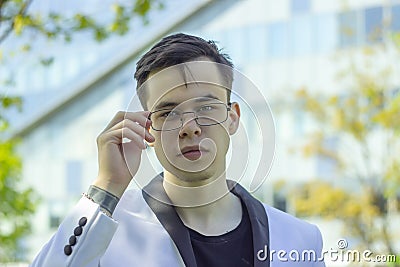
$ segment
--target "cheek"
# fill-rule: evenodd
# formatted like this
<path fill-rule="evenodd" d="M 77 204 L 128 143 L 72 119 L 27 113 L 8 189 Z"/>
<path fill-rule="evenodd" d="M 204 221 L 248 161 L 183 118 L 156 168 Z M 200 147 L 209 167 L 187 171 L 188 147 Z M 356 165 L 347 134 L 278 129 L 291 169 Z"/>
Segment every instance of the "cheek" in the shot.
<path fill-rule="evenodd" d="M 229 146 L 230 140 L 230 136 L 229 134 L 224 127 L 221 127 L 218 132 L 217 131 L 212 139 L 215 141 L 218 150 L 218 154 L 223 155 L 224 155 L 227 153 Z"/>
<path fill-rule="evenodd" d="M 156 154 L 168 154 L 174 152 L 178 146 L 176 134 L 162 133 L 162 135 L 159 131 L 158 134 L 154 135 L 156 140 L 154 144 L 154 148 L 156 152 Z"/>
<path fill-rule="evenodd" d="M 161 165 L 165 166 L 169 161 L 168 160 L 168 152 L 167 154 L 165 150 L 166 150 L 165 146 L 162 146 L 160 141 L 159 143 L 159 141 L 154 144 L 154 151 L 156 155 L 157 158 L 161 164 Z"/>

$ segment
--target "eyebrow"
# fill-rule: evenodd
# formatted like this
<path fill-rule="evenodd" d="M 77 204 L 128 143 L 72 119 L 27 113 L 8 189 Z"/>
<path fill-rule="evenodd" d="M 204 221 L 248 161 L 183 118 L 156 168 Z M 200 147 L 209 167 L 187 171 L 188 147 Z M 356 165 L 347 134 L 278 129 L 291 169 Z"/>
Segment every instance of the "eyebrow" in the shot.
<path fill-rule="evenodd" d="M 175 107 L 181 103 L 169 101 L 162 101 L 156 105 L 155 110 L 163 109 L 171 107 Z M 219 98 L 211 94 L 207 94 L 207 95 L 199 97 L 196 97 L 194 101 L 196 103 L 206 102 L 212 100 L 210 99 L 221 101 Z"/>

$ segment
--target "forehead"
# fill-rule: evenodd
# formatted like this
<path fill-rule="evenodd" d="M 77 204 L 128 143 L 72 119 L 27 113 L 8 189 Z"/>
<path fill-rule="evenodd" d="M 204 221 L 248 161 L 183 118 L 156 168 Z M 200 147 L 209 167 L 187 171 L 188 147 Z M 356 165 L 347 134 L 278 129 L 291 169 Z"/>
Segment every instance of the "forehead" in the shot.
<path fill-rule="evenodd" d="M 154 108 L 158 103 L 168 101 L 173 101 L 176 103 L 181 103 L 188 100 L 204 96 L 213 96 L 223 101 L 226 99 L 226 88 L 229 88 L 226 79 L 224 79 L 222 74 L 223 72 L 222 68 L 227 66 L 209 61 L 195 61 L 193 62 L 187 62 L 164 69 L 156 73 L 151 75 L 145 84 L 147 99 L 147 105 L 150 110 Z"/>

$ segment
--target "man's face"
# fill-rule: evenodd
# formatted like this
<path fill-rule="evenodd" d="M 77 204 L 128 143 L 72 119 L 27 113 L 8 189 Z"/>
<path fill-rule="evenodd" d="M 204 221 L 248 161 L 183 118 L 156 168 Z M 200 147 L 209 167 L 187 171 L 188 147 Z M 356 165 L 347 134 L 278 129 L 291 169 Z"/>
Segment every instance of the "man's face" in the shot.
<path fill-rule="evenodd" d="M 197 183 L 210 178 L 218 178 L 225 170 L 225 158 L 229 145 L 230 135 L 234 134 L 238 127 L 240 112 L 239 105 L 233 102 L 230 109 L 227 100 L 227 92 L 222 78 L 216 64 L 201 62 L 189 62 L 184 68 L 172 67 L 152 75 L 147 82 L 146 88 L 148 97 L 147 102 L 150 111 L 160 111 L 151 115 L 153 127 L 162 131 L 150 130 L 156 141 L 152 144 L 159 160 L 165 170 L 171 173 L 181 181 Z"/>

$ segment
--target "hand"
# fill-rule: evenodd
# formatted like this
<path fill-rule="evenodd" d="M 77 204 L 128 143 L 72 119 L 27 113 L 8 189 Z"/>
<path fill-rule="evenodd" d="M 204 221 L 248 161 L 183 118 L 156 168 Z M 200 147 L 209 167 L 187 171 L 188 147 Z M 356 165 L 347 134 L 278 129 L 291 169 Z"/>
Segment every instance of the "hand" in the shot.
<path fill-rule="evenodd" d="M 97 138 L 99 171 L 98 176 L 93 184 L 119 197 L 121 197 L 133 177 L 137 172 L 140 165 L 142 151 L 145 147 L 144 140 L 151 142 L 155 141 L 154 137 L 149 133 L 148 129 L 151 125 L 151 121 L 147 119 L 150 111 L 134 112 L 125 112 L 119 111 L 114 117 L 101 134 Z M 124 154 L 129 154 L 130 163 L 129 170 Z M 130 139 L 130 142 L 123 143 L 124 138 Z"/>

